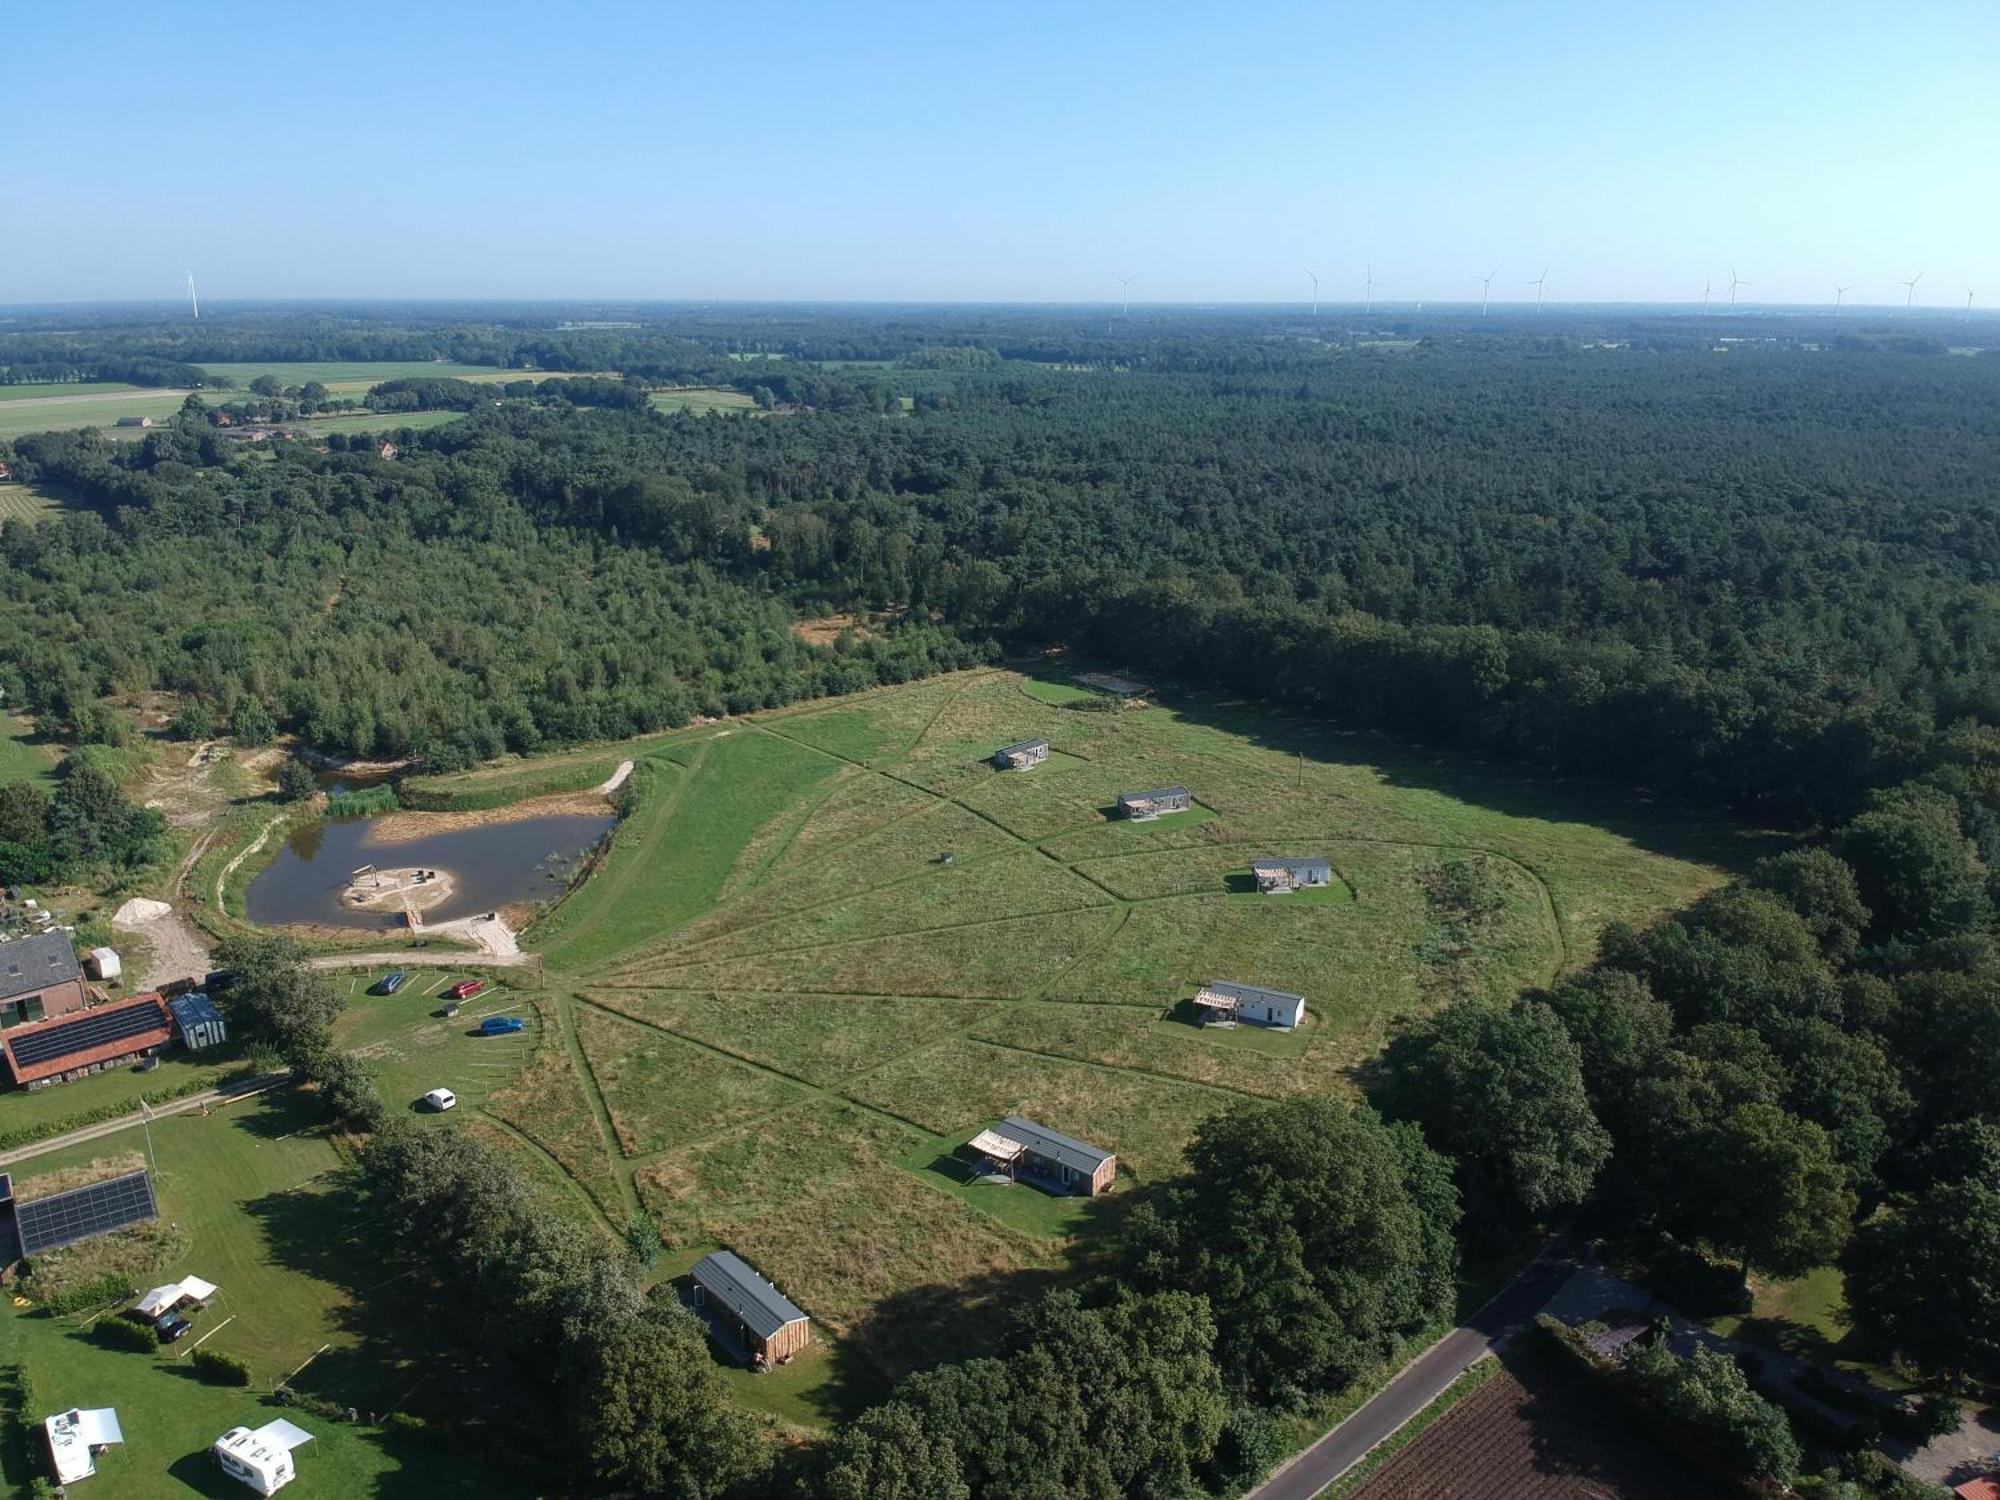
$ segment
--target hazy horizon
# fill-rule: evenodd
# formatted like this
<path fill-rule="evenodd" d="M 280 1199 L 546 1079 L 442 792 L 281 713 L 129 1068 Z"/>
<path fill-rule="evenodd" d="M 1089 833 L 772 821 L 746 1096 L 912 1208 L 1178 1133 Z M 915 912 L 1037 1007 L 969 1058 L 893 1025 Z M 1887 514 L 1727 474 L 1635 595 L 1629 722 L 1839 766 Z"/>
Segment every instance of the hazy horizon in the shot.
<path fill-rule="evenodd" d="M 2000 106 L 1985 69 L 2000 50 L 2000 8 L 1952 0 L 1914 15 L 1906 8 L 1537 5 L 1508 16 L 1459 0 L 1383 11 L 1256 3 L 1217 12 L 1112 4 L 1080 12 L 966 13 L 913 26 L 902 13 L 799 8 L 752 26 L 736 11 L 612 3 L 575 22 L 523 4 L 396 6 L 364 0 L 335 14 L 274 12 L 251 24 L 80 5 L 17 18 L 12 118 L 33 121 L 9 165 L 10 258 L 0 268 L 0 305 L 179 300 L 190 269 L 215 302 L 282 300 L 1117 305 L 1127 275 L 1135 305 L 1304 305 L 1316 271 L 1323 305 L 1361 304 L 1372 268 L 1378 305 L 1475 304 L 1491 271 L 1494 306 L 1527 304 L 1545 267 L 1550 304 L 1689 306 L 1738 277 L 1748 307 L 1847 305 L 1901 311 L 1906 280 L 1921 273 L 1919 307 L 1961 311 L 1968 290 L 2000 306 L 2000 199 L 1984 189 Z"/>

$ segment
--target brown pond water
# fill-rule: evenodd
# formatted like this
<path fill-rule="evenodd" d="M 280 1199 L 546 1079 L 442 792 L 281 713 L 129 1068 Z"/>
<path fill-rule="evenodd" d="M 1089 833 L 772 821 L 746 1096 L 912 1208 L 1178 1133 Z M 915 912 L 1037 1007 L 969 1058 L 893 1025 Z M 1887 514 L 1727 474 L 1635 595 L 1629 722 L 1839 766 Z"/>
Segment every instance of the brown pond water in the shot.
<path fill-rule="evenodd" d="M 274 861 L 253 879 L 246 894 L 246 916 L 259 925 L 305 924 L 373 930 L 404 925 L 402 916 L 349 910 L 338 897 L 352 871 L 364 865 L 433 868 L 451 872 L 458 886 L 451 900 L 424 914 L 431 924 L 494 910 L 514 902 L 548 899 L 560 893 L 574 868 L 616 821 L 611 815 L 556 814 L 384 843 L 373 842 L 374 817 L 322 820 L 296 829 Z"/>

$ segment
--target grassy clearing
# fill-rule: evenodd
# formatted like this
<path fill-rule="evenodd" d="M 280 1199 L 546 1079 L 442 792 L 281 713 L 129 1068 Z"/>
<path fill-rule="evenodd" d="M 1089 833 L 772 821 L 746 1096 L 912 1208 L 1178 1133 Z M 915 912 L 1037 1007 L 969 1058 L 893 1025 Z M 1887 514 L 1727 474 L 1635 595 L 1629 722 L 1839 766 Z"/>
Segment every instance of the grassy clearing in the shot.
<path fill-rule="evenodd" d="M 577 1016 L 579 1035 L 596 1082 L 609 1109 L 621 1151 L 628 1157 L 646 1157 L 717 1135 L 806 1100 L 808 1092 L 767 1072 L 729 1059 L 634 1022 L 583 1009 Z"/>
<path fill-rule="evenodd" d="M 54 398 L 20 399 L 0 403 L 0 440 L 43 431 L 68 431 L 90 426 L 110 429 L 121 416 L 144 416 L 162 422 L 179 412 L 187 396 L 185 391 L 131 390 L 109 394 L 67 395 Z M 128 435 L 141 437 L 144 433 L 134 430 Z"/>
<path fill-rule="evenodd" d="M 546 1023 L 535 1039 L 533 1054 L 526 1068 L 509 1084 L 486 1098 L 485 1110 L 543 1148 L 615 1224 L 622 1221 L 626 1210 L 608 1155 L 607 1146 L 591 1107 L 589 1087 L 568 1047 Z"/>
<path fill-rule="evenodd" d="M 364 1409 L 437 1410 L 449 1390 L 426 1390 L 428 1362 L 398 1289 L 377 1285 L 348 1182 L 309 1102 L 286 1091 L 216 1112 L 163 1118 L 152 1126 L 162 1214 L 180 1229 L 186 1252 L 161 1277 L 200 1274 L 221 1286 L 220 1296 L 196 1320 L 196 1339 L 250 1363 L 254 1385 L 248 1390 L 213 1387 L 192 1379 L 186 1360 L 194 1339 L 154 1356 L 111 1349 L 87 1334 L 81 1318 L 50 1319 L 30 1310 L 0 1309 L 0 1358 L 27 1364 L 42 1413 L 80 1404 L 117 1406 L 128 1443 L 103 1460 L 89 1492 L 103 1500 L 160 1495 L 167 1475 L 203 1493 L 225 1495 L 205 1450 L 228 1427 L 268 1420 L 270 1386 L 311 1358 L 300 1385 Z M 457 1457 L 397 1446 L 374 1428 L 304 1419 L 317 1440 L 302 1461 L 302 1481 L 322 1494 L 524 1494 L 510 1477 Z M 136 1130 L 17 1167 L 24 1182 L 108 1151 L 144 1148 Z"/>
<path fill-rule="evenodd" d="M 336 433 L 358 434 L 391 433 L 402 430 L 427 430 L 462 420 L 465 414 L 455 410 L 386 413 L 357 413 L 331 417 L 313 418 L 301 423 L 313 437 Z"/>
<path fill-rule="evenodd" d="M 246 393 L 250 382 L 268 374 L 289 387 L 317 381 L 337 395 L 357 395 L 386 380 L 399 379 L 488 377 L 498 374 L 518 378 L 527 372 L 498 372 L 495 367 L 470 365 L 441 361 L 352 361 L 264 362 L 203 362 L 200 367 L 211 376 L 226 377 L 234 382 L 236 391 L 212 393 L 217 399 Z"/>
<path fill-rule="evenodd" d="M 0 1096 L 0 1130 L 31 1133 L 40 1136 L 64 1133 L 75 1121 L 98 1112 L 137 1111 L 142 1097 L 159 1102 L 205 1087 L 246 1070 L 248 1065 L 234 1057 L 216 1061 L 199 1061 L 182 1051 L 163 1054 L 155 1068 L 147 1073 L 132 1067 L 110 1070 L 58 1086 L 34 1091 L 12 1091 Z"/>
<path fill-rule="evenodd" d="M 48 780 L 57 759 L 57 753 L 53 746 L 33 742 L 31 727 L 21 719 L 0 711 L 0 783 L 26 778 Z"/>
<path fill-rule="evenodd" d="M 461 1108 L 481 1108 L 527 1066 L 538 1045 L 539 1013 L 529 996 L 491 980 L 489 990 L 466 1003 L 458 1016 L 448 1019 L 439 1016 L 442 992 L 474 970 L 416 969 L 407 984 L 393 996 L 369 996 L 364 991 L 382 976 L 373 970 L 337 976 L 350 1001 L 336 1026 L 336 1043 L 370 1063 L 389 1107 L 417 1112 L 420 1098 L 433 1088 L 448 1087 L 458 1096 Z M 493 1014 L 519 1015 L 530 1022 L 528 1031 L 508 1036 L 480 1037 L 473 1034 L 480 1019 Z"/>
<path fill-rule="evenodd" d="M 0 483 L 0 522 L 15 519 L 32 524 L 49 519 L 64 510 L 61 502 L 45 493 L 23 483 Z"/>
<path fill-rule="evenodd" d="M 700 414 L 717 411 L 736 412 L 757 410 L 756 404 L 750 396 L 738 391 L 716 388 L 680 388 L 651 392 L 649 399 L 656 410 L 671 412 L 687 411 Z"/>
<path fill-rule="evenodd" d="M 1027 678 L 1020 683 L 1022 692 L 1038 703 L 1059 707 L 1097 700 L 1108 696 L 1099 692 L 1070 683 L 1040 678 Z"/>
<path fill-rule="evenodd" d="M 605 782 L 628 755 L 624 747 L 584 751 L 532 761 L 510 760 L 475 771 L 448 776 L 407 778 L 400 783 L 399 794 L 406 807 L 431 811 L 467 811 L 503 806 L 533 798 L 590 789 Z"/>

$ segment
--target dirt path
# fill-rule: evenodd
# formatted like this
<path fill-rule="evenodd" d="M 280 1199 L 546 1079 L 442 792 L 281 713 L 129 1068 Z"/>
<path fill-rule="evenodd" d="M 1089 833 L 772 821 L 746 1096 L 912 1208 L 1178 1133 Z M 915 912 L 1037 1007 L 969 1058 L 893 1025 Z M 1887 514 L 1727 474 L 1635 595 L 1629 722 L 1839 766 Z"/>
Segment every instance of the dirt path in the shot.
<path fill-rule="evenodd" d="M 151 958 L 130 981 L 135 990 L 155 989 L 168 982 L 183 978 L 199 978 L 210 971 L 212 963 L 206 935 L 175 910 L 169 908 L 162 913 L 131 920 L 112 919 L 114 930 L 130 933 L 148 945 Z"/>
<path fill-rule="evenodd" d="M 634 760 L 627 759 L 621 762 L 612 775 L 595 790 L 601 795 L 609 796 L 625 783 L 634 769 Z"/>
<path fill-rule="evenodd" d="M 308 959 L 308 966 L 313 969 L 439 967 L 520 967 L 530 963 L 534 956 L 517 950 L 511 953 L 410 950 L 394 950 L 325 954 Z"/>
<path fill-rule="evenodd" d="M 268 821 L 255 839 L 230 859 L 217 876 L 214 895 L 216 909 L 220 913 L 227 916 L 224 892 L 228 879 L 243 862 L 261 849 L 272 833 L 284 820 L 284 814 L 279 814 Z"/>

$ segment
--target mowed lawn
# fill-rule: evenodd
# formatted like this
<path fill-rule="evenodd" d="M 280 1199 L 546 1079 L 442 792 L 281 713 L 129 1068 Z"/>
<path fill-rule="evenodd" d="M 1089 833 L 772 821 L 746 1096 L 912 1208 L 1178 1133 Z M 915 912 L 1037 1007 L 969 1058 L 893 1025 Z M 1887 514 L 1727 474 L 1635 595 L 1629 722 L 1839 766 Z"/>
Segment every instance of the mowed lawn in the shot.
<path fill-rule="evenodd" d="M 1647 814 L 1627 801 L 1206 698 L 1104 712 L 1060 682 L 987 669 L 441 781 L 438 790 L 471 795 L 593 774 L 626 755 L 637 763 L 633 806 L 598 873 L 523 938 L 542 957 L 545 1022 L 533 1072 L 482 1106 L 572 1175 L 590 1202 L 641 1206 L 661 1227 L 675 1269 L 716 1245 L 735 1247 L 804 1306 L 831 1347 L 818 1374 L 739 1386 L 744 1402 L 797 1425 L 819 1426 L 867 1383 L 985 1343 L 1017 1299 L 1092 1268 L 1137 1185 L 1171 1176 L 1200 1121 L 1240 1100 L 1353 1087 L 1353 1072 L 1403 1023 L 1459 994 L 1505 997 L 1588 961 L 1606 922 L 1648 920 L 1710 888 L 1763 848 L 1719 824 Z M 1090 1204 L 974 1180 L 960 1148 L 977 1129 L 1016 1111 L 1117 1152 L 1122 1183 Z M 1195 1025 L 1191 994 L 1211 977 L 1304 992 L 1309 1022 L 1294 1034 Z M 1255 895 L 1248 862 L 1259 854 L 1326 854 L 1335 886 L 1300 898 Z M 1178 783 L 1194 791 L 1195 812 L 1136 826 L 1110 816 L 1120 790 Z M 986 759 L 996 746 L 1040 735 L 1053 742 L 1048 764 L 1028 773 L 996 773 Z M 1467 928 L 1445 903 L 1446 874 L 1484 889 L 1492 910 Z"/>
<path fill-rule="evenodd" d="M 104 394 L 72 392 L 46 398 L 26 398 L 0 402 L 0 440 L 43 431 L 68 431 L 94 426 L 110 430 L 121 416 L 150 417 L 161 423 L 179 412 L 189 393 L 181 390 L 134 390 Z M 138 430 L 120 429 L 121 435 L 141 436 Z"/>
<path fill-rule="evenodd" d="M 60 501 L 28 485 L 10 482 L 0 483 L 0 522 L 15 519 L 30 523 L 42 521 L 60 513 L 63 508 Z"/>
<path fill-rule="evenodd" d="M 0 711 L 0 783 L 26 778 L 47 779 L 57 761 L 53 747 L 33 742 L 30 726 L 21 719 Z"/>
<path fill-rule="evenodd" d="M 185 1251 L 157 1274 L 161 1282 L 194 1273 L 215 1282 L 221 1291 L 184 1342 L 152 1356 L 111 1348 L 92 1336 L 83 1317 L 50 1318 L 31 1308 L 0 1311 L 0 1360 L 25 1364 L 36 1392 L 32 1420 L 73 1405 L 117 1408 L 128 1441 L 103 1459 L 88 1492 L 101 1500 L 181 1494 L 235 1496 L 243 1490 L 216 1471 L 207 1447 L 230 1426 L 261 1424 L 280 1413 L 267 1394 L 281 1380 L 365 1410 L 436 1408 L 450 1399 L 449 1385 L 416 1340 L 407 1289 L 391 1284 L 368 1248 L 376 1231 L 358 1211 L 352 1182 L 309 1101 L 285 1091 L 215 1111 L 165 1118 L 151 1125 L 161 1212 L 178 1227 Z M 399 1496 L 525 1494 L 508 1474 L 483 1469 L 474 1461 L 400 1443 L 374 1428 L 300 1417 L 317 1439 L 301 1456 L 298 1494 Z M 146 1148 L 143 1132 L 136 1129 L 16 1166 L 15 1181 L 31 1190 L 34 1177 Z M 249 1389 L 216 1387 L 194 1379 L 187 1361 L 195 1339 L 249 1362 L 254 1380 Z"/>

